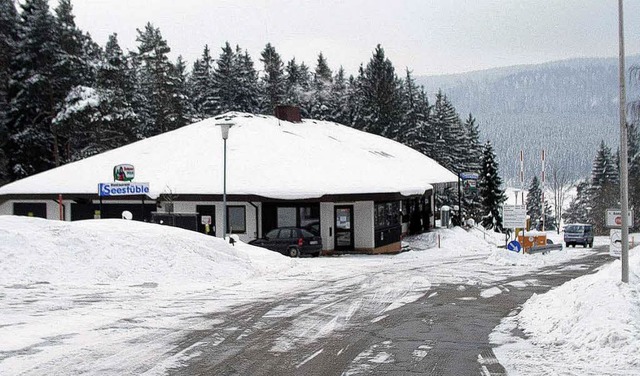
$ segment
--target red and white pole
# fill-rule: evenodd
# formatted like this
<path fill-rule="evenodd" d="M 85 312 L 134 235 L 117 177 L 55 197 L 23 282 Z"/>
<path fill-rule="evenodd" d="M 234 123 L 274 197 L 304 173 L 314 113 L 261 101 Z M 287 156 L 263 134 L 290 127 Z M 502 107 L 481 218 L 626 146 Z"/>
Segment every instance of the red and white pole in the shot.
<path fill-rule="evenodd" d="M 524 165 L 523 150 L 520 150 L 520 173 L 521 193 L 522 205 L 524 205 L 525 204 L 524 197 L 525 184 L 524 177 Z"/>
<path fill-rule="evenodd" d="M 542 164 L 541 179 L 541 201 L 542 221 L 542 231 L 545 231 L 545 151 L 546 150 L 542 149 L 541 160 Z"/>

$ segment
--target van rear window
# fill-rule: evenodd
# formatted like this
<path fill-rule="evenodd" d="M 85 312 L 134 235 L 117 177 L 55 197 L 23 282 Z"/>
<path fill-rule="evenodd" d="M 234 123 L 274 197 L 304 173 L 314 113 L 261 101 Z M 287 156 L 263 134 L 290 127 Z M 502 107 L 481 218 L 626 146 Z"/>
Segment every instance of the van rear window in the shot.
<path fill-rule="evenodd" d="M 565 233 L 582 233 L 584 230 L 584 226 L 583 226 L 570 225 L 565 228 Z"/>

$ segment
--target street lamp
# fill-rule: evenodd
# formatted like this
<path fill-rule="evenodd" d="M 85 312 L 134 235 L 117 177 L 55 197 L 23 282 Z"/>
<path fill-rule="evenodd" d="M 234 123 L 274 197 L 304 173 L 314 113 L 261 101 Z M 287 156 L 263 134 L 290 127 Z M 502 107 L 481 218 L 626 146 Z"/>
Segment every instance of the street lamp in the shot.
<path fill-rule="evenodd" d="M 229 129 L 235 124 L 227 118 L 224 123 L 215 124 L 221 127 L 221 134 L 223 141 L 224 146 L 223 147 L 224 151 L 223 162 L 223 233 L 223 239 L 225 239 L 227 228 L 227 211 L 226 188 L 226 169 L 227 149 L 226 144 L 229 134 Z"/>

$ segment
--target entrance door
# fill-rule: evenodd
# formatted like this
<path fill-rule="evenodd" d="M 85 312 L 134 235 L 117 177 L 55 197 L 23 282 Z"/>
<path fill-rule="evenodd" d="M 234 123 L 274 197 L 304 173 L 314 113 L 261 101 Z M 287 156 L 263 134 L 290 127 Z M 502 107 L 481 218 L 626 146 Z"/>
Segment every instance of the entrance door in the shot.
<path fill-rule="evenodd" d="M 340 251 L 353 251 L 354 249 L 353 213 L 353 205 L 347 206 L 336 206 L 334 209 L 335 217 L 334 215 L 335 231 L 335 250 Z"/>

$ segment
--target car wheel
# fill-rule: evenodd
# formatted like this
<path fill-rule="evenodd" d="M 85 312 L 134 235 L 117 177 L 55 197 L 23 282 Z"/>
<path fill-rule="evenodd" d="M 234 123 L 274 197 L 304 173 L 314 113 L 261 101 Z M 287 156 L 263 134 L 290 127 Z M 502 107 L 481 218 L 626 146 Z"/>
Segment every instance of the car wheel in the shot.
<path fill-rule="evenodd" d="M 293 247 L 290 247 L 288 251 L 288 255 L 293 258 L 298 257 L 299 257 L 299 250 L 297 248 Z"/>
<path fill-rule="evenodd" d="M 593 248 L 593 241 L 589 243 L 589 247 L 592 248 Z"/>

